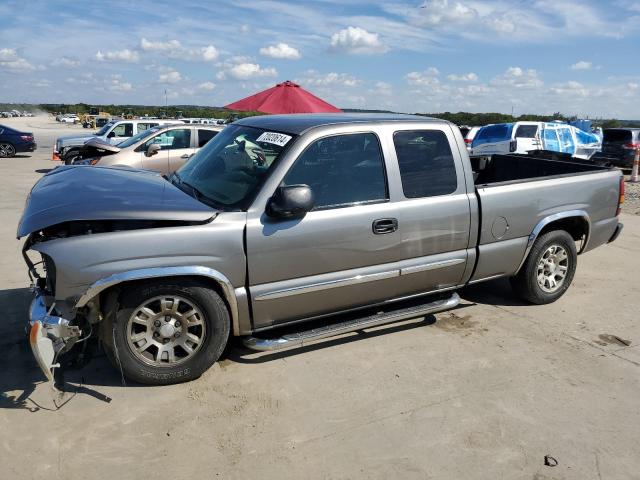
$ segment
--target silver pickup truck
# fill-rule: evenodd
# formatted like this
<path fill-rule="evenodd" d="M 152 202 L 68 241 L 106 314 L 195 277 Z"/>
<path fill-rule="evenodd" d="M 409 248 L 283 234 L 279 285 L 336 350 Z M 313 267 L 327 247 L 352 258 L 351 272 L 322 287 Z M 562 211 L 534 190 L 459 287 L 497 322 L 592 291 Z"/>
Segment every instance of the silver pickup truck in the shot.
<path fill-rule="evenodd" d="M 99 337 L 111 361 L 130 379 L 149 384 L 168 384 L 197 378 L 219 358 L 231 335 L 244 337 L 246 347 L 261 351 L 300 346 L 322 338 L 454 308 L 460 302 L 455 290 L 469 284 L 509 276 L 518 297 L 539 305 L 557 300 L 569 287 L 576 271 L 577 255 L 616 239 L 622 228 L 617 218 L 623 198 L 623 176 L 615 169 L 515 155 L 470 158 L 458 129 L 448 122 L 416 116 L 339 114 L 252 117 L 228 126 L 170 178 L 146 171 L 64 165 L 45 175 L 31 190 L 18 230 L 18 238 L 27 236 L 23 251 L 36 294 L 30 309 L 30 341 L 35 356 L 46 377 L 52 380 L 59 356 L 90 336 Z"/>

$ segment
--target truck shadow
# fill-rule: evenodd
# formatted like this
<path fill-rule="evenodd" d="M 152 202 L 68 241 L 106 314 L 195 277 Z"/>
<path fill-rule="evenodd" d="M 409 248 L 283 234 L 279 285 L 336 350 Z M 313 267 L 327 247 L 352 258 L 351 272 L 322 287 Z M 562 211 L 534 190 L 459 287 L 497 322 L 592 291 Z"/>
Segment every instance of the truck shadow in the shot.
<path fill-rule="evenodd" d="M 257 352 L 249 349 L 244 346 L 239 338 L 234 339 L 225 351 L 221 359 L 243 364 L 256 364 L 268 362 L 292 356 L 299 355 L 317 350 L 323 349 L 385 335 L 421 328 L 432 325 L 436 323 L 436 319 L 434 315 L 429 315 L 422 317 L 418 317 L 414 320 L 405 321 L 399 324 L 390 324 L 366 331 L 362 330 L 356 331 L 336 337 L 331 337 L 313 344 L 287 350 L 268 352 Z M 249 358 L 250 354 L 254 356 Z"/>
<path fill-rule="evenodd" d="M 468 286 L 460 290 L 459 293 L 462 299 L 471 302 L 479 304 L 484 304 L 500 306 L 523 306 L 528 304 L 515 296 L 508 279 L 504 278 L 494 280 Z"/>

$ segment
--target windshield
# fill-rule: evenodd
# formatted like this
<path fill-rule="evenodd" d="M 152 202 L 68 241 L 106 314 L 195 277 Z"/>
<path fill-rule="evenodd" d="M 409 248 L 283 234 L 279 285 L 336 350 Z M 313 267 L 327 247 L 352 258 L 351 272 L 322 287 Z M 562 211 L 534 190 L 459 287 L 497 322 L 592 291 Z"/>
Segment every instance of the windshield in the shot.
<path fill-rule="evenodd" d="M 245 209 L 266 177 L 270 170 L 292 139 L 291 135 L 250 127 L 229 125 L 211 140 L 177 171 L 177 182 L 185 184 L 202 197 L 203 201 L 207 201 L 220 208 Z"/>
<path fill-rule="evenodd" d="M 109 122 L 103 126 L 96 134 L 96 136 L 102 136 L 106 135 L 107 131 L 109 130 L 111 126 L 113 126 L 115 122 Z"/>
<path fill-rule="evenodd" d="M 153 129 L 148 129 L 143 131 L 139 133 L 134 136 L 127 139 L 117 145 L 120 149 L 125 148 L 135 144 L 141 140 L 151 135 L 152 134 L 157 133 L 159 129 L 155 129 L 151 128 Z"/>

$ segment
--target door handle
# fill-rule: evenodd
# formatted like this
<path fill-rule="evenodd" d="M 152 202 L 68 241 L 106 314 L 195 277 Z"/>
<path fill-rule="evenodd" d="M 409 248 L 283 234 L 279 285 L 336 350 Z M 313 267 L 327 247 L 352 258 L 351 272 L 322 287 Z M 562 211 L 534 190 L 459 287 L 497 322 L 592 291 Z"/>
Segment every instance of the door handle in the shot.
<path fill-rule="evenodd" d="M 193 155 L 191 154 L 184 154 L 179 158 L 186 159 L 187 159 L 191 157 Z"/>
<path fill-rule="evenodd" d="M 398 228 L 398 223 L 397 219 L 393 218 L 383 218 L 381 219 L 377 219 L 373 221 L 372 228 L 374 234 L 387 234 L 395 232 Z"/>

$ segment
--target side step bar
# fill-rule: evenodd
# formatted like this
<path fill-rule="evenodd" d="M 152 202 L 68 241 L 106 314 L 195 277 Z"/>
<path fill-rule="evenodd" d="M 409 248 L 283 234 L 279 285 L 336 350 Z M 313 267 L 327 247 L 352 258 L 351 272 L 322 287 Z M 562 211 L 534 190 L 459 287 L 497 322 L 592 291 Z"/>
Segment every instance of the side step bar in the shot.
<path fill-rule="evenodd" d="M 428 303 L 384 313 L 380 313 L 325 326 L 310 330 L 287 334 L 277 338 L 261 338 L 250 336 L 243 340 L 244 345 L 251 350 L 260 351 L 273 351 L 287 348 L 302 347 L 313 341 L 364 329 L 410 319 L 447 310 L 456 307 L 460 301 L 459 295 L 454 292 L 449 298 L 441 299 Z"/>

